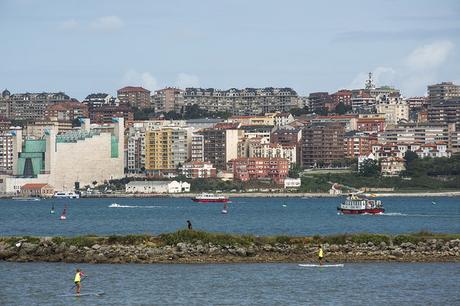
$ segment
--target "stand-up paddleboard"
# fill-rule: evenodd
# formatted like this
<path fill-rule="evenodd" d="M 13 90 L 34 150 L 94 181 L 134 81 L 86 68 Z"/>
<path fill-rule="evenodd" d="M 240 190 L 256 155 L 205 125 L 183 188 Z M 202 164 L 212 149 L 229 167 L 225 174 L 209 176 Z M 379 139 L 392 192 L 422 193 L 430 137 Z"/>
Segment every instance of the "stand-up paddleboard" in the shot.
<path fill-rule="evenodd" d="M 297 264 L 301 267 L 344 267 L 344 264 L 325 264 L 321 265 L 317 264 Z"/>
<path fill-rule="evenodd" d="M 78 294 L 74 293 L 65 294 L 61 295 L 58 296 L 62 297 L 76 297 L 93 296 L 101 296 L 105 294 L 105 293 L 101 291 L 102 292 L 86 292 Z"/>

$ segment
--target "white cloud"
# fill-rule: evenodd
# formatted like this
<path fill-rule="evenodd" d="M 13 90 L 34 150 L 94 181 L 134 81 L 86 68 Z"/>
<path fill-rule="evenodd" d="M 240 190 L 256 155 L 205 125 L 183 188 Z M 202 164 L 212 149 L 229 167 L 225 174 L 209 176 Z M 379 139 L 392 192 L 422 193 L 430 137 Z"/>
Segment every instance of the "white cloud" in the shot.
<path fill-rule="evenodd" d="M 388 85 L 401 89 L 402 94 L 406 96 L 425 95 L 427 89 L 427 85 L 432 84 L 438 81 L 438 72 L 442 65 L 445 65 L 455 46 L 451 41 L 438 41 L 418 47 L 401 60 L 405 65 L 398 65 L 398 68 L 386 67 L 381 66 L 372 70 L 374 82 L 377 86 Z M 365 81 L 368 77 L 368 73 L 360 72 L 352 81 L 348 88 L 363 88 Z"/>
<path fill-rule="evenodd" d="M 60 29 L 65 30 L 74 30 L 78 28 L 79 28 L 80 25 L 78 21 L 74 19 L 68 19 L 70 20 L 66 20 L 60 24 Z"/>
<path fill-rule="evenodd" d="M 384 85 L 389 85 L 393 84 L 397 75 L 396 71 L 393 68 L 389 67 L 377 67 L 373 72 L 373 76 L 374 82 L 375 84 Z"/>
<path fill-rule="evenodd" d="M 179 73 L 177 77 L 176 84 L 176 86 L 180 88 L 193 87 L 198 87 L 199 85 L 199 79 L 197 76 L 189 74 L 183 73 Z"/>
<path fill-rule="evenodd" d="M 97 31 L 101 31 L 106 32 L 115 31 L 120 29 L 124 26 L 124 22 L 117 16 L 106 16 L 98 18 L 90 23 L 90 29 Z"/>
<path fill-rule="evenodd" d="M 128 70 L 130 71 L 126 72 L 123 78 L 122 82 L 122 86 L 141 86 L 151 91 L 154 91 L 160 88 L 159 87 L 157 80 L 151 73 L 147 72 L 138 72 L 135 70 Z"/>
<path fill-rule="evenodd" d="M 412 51 L 406 59 L 406 65 L 411 69 L 416 70 L 420 70 L 433 69 L 438 67 L 445 62 L 451 52 L 454 48 L 454 44 L 450 41 L 439 41 L 431 44 L 427 44 Z"/>
<path fill-rule="evenodd" d="M 414 96 L 425 95 L 427 90 L 427 85 L 432 84 L 436 82 L 436 78 L 435 73 L 414 73 L 406 76 L 402 80 L 400 84 L 403 95 L 408 96 Z"/>

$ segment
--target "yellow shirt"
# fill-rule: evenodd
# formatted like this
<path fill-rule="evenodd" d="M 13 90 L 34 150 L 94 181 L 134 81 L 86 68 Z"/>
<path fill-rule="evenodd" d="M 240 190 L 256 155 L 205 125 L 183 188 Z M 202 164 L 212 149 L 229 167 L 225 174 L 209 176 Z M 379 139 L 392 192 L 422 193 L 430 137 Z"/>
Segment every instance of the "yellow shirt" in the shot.
<path fill-rule="evenodd" d="M 75 276 L 74 282 L 80 282 L 81 278 L 80 277 L 80 272 L 77 272 Z"/>
<path fill-rule="evenodd" d="M 320 248 L 318 254 L 319 257 L 323 257 L 323 250 L 324 249 Z"/>

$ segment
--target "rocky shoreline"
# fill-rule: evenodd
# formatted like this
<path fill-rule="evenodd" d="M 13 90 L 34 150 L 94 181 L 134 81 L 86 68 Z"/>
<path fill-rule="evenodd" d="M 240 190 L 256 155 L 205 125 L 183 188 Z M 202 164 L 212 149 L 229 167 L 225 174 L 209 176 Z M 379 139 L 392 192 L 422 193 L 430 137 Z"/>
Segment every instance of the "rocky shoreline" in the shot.
<path fill-rule="evenodd" d="M 191 231 L 194 235 L 188 236 L 190 231 L 180 231 L 175 233 L 157 236 L 137 235 L 101 237 L 0 237 L 0 260 L 15 262 L 57 262 L 80 263 L 143 263 L 147 264 L 160 263 L 258 263 L 281 262 L 315 262 L 318 242 L 323 245 L 326 261 L 331 262 L 366 262 L 370 261 L 385 262 L 389 261 L 408 262 L 460 262 L 460 238 L 456 235 L 429 237 L 425 238 L 411 235 L 390 236 L 361 234 L 348 236 L 344 235 L 324 237 L 267 237 L 233 236 L 222 234 L 211 234 Z M 206 239 L 207 235 L 213 235 L 211 239 Z"/>

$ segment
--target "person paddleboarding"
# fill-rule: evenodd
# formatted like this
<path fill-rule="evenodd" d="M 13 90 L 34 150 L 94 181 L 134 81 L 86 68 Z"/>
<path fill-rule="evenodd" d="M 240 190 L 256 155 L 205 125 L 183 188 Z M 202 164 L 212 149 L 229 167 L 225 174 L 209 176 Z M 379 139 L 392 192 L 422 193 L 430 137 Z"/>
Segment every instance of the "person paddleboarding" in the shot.
<path fill-rule="evenodd" d="M 80 295 L 81 285 L 81 281 L 84 276 L 84 273 L 78 268 L 77 267 L 74 281 L 76 289 L 76 294 L 79 295 Z"/>
<path fill-rule="evenodd" d="M 322 266 L 323 262 L 324 253 L 323 250 L 321 243 L 320 245 L 319 243 L 318 248 L 318 255 L 319 265 Z"/>

